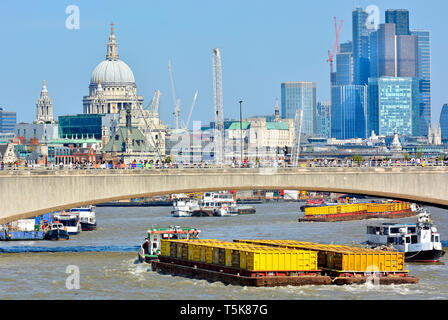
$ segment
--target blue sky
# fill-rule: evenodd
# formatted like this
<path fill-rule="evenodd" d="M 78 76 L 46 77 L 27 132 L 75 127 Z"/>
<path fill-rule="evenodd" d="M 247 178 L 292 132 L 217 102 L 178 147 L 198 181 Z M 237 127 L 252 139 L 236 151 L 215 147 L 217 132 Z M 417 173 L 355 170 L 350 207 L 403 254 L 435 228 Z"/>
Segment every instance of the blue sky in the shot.
<path fill-rule="evenodd" d="M 114 21 L 120 56 L 133 70 L 139 92 L 149 104 L 156 89 L 161 90 L 160 115 L 165 124 L 173 125 L 173 106 L 167 63 L 171 59 L 177 96 L 181 99 L 181 118 L 186 119 L 196 90 L 200 90 L 192 120 L 210 121 L 213 115 L 212 48 L 220 48 L 222 56 L 224 113 L 226 118 L 239 118 L 239 100 L 243 100 L 243 116 L 273 114 L 276 96 L 280 99 L 280 83 L 286 81 L 315 81 L 317 85 L 317 100 L 329 100 L 329 67 L 327 61 L 327 51 L 333 47 L 334 37 L 333 16 L 344 20 L 341 35 L 341 42 L 351 39 L 351 12 L 354 6 L 377 5 L 381 11 L 381 22 L 384 22 L 384 11 L 388 9 L 405 8 L 409 10 L 411 29 L 426 29 L 431 31 L 432 43 L 432 105 L 433 121 L 438 121 L 442 105 L 448 102 L 448 90 L 446 81 L 448 42 L 446 36 L 448 29 L 445 19 L 448 8 L 448 2 L 444 0 L 412 1 L 388 1 L 318 0 L 311 1 L 285 0 L 272 1 L 230 0 L 221 1 L 203 0 L 178 1 L 170 0 L 123 1 L 21 1 L 1 0 L 0 5 L 0 73 L 0 106 L 18 112 L 18 121 L 31 122 L 35 116 L 35 106 L 44 78 L 54 105 L 54 116 L 82 113 L 82 97 L 87 95 L 91 74 L 97 64 L 105 59 L 110 23 Z M 65 27 L 66 9 L 70 5 L 77 5 L 80 10 L 80 30 L 70 30 Z"/>

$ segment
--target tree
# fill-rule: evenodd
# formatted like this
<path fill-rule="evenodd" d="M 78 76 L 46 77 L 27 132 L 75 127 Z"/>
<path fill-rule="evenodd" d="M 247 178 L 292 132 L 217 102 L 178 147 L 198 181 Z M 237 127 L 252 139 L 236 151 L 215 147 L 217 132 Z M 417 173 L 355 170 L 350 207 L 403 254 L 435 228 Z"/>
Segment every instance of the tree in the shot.
<path fill-rule="evenodd" d="M 403 156 L 406 161 L 409 160 L 409 153 L 407 152 L 405 152 L 404 151 Z"/>

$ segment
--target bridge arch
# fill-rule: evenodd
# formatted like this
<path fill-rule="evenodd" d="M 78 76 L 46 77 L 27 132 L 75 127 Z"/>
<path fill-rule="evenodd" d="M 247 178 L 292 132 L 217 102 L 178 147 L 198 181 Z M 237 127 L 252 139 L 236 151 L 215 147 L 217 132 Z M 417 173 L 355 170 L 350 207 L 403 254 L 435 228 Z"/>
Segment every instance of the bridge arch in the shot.
<path fill-rule="evenodd" d="M 251 190 L 255 189 L 274 190 L 284 189 L 358 194 L 413 201 L 444 207 L 448 205 L 448 169 L 439 167 L 431 168 L 414 167 L 410 168 L 340 168 L 248 169 L 181 169 L 147 170 L 106 170 L 12 171 L 0 173 L 0 201 L 2 208 L 0 215 L 0 224 L 23 218 L 33 217 L 45 213 L 85 205 L 132 198 L 197 191 L 232 190 Z"/>

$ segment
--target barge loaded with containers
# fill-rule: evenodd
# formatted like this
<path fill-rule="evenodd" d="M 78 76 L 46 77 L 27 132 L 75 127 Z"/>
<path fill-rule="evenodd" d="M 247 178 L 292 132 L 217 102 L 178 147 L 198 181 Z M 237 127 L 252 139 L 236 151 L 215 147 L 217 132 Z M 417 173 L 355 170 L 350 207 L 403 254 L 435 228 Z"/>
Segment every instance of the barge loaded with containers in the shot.
<path fill-rule="evenodd" d="M 418 283 L 418 278 L 409 276 L 404 263 L 404 253 L 369 249 L 363 249 L 339 245 L 326 245 L 309 242 L 286 240 L 235 240 L 231 242 L 211 239 L 195 240 L 165 240 L 161 239 L 161 251 L 158 259 L 150 261 L 153 270 L 161 273 L 182 276 L 243 286 L 264 286 L 352 284 L 359 284 L 377 280 L 379 284 L 401 284 Z"/>
<path fill-rule="evenodd" d="M 341 221 L 358 220 L 376 218 L 401 218 L 414 216 L 418 214 L 416 205 L 406 202 L 394 201 L 396 202 L 378 203 L 363 203 L 349 204 L 327 205 L 315 207 L 308 207 L 304 208 L 304 215 L 297 220 L 300 222 L 330 222 Z"/>

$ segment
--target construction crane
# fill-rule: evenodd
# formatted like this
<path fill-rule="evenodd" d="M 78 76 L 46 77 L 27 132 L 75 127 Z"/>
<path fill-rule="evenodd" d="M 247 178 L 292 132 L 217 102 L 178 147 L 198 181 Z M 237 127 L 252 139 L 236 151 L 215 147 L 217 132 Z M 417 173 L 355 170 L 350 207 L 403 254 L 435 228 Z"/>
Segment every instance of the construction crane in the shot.
<path fill-rule="evenodd" d="M 198 89 L 195 93 L 192 104 L 191 109 L 190 107 L 190 112 L 189 112 L 187 120 L 184 126 L 184 129 L 187 130 L 188 128 L 188 127 L 192 114 L 197 98 L 198 94 Z"/>
<path fill-rule="evenodd" d="M 215 160 L 217 164 L 223 164 L 224 156 L 224 144 L 225 146 L 224 138 L 225 140 L 223 109 L 222 79 L 222 73 L 221 56 L 219 48 L 213 48 L 213 84 L 214 94 L 215 130 L 214 134 L 215 152 Z"/>
<path fill-rule="evenodd" d="M 170 80 L 172 92 L 174 108 L 174 113 L 173 111 L 175 122 L 175 129 L 179 129 L 179 125 L 180 105 L 180 99 L 177 98 L 175 92 L 174 82 L 172 73 L 172 69 L 170 60 L 168 60 L 168 67 L 170 76 Z"/>
<path fill-rule="evenodd" d="M 156 90 L 153 97 L 151 104 L 148 104 L 148 105 L 145 109 L 150 111 L 152 113 L 158 113 L 159 103 L 161 94 L 160 90 Z"/>
<path fill-rule="evenodd" d="M 328 51 L 328 57 L 327 62 L 331 63 L 330 64 L 330 80 L 332 84 L 334 81 L 333 76 L 333 72 L 334 68 L 333 67 L 335 59 L 335 54 L 340 52 L 339 38 L 343 22 L 343 20 L 340 21 L 340 24 L 338 28 L 337 24 L 337 20 L 335 16 L 334 19 L 334 25 L 335 29 L 336 37 L 334 45 L 333 50 L 332 52 Z"/>
<path fill-rule="evenodd" d="M 293 167 L 297 167 L 298 165 L 298 161 L 300 153 L 301 134 L 302 130 L 302 126 L 303 110 L 301 109 L 297 109 L 295 114 L 294 125 L 294 136 L 292 148 L 291 153 L 291 160 Z"/>

